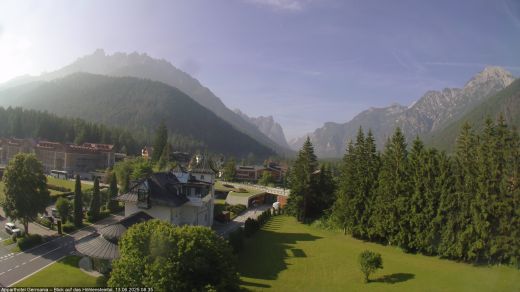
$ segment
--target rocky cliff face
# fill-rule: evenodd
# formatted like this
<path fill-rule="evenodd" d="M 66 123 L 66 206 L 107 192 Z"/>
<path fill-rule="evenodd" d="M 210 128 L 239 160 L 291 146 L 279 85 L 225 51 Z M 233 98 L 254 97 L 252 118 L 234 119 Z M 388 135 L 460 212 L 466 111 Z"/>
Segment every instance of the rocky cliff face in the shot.
<path fill-rule="evenodd" d="M 245 120 L 255 126 L 265 135 L 273 141 L 279 145 L 284 147 L 289 148 L 284 132 L 280 124 L 277 123 L 271 115 L 266 117 L 262 116 L 256 117 L 250 117 L 245 114 L 238 109 L 233 110 Z"/>
<path fill-rule="evenodd" d="M 393 132 L 397 126 L 401 128 L 409 140 L 443 128 L 451 122 L 459 118 L 479 105 L 488 97 L 505 88 L 513 82 L 514 78 L 511 73 L 500 67 L 491 66 L 486 68 L 467 82 L 463 88 L 446 88 L 440 91 L 428 91 L 416 102 L 408 107 L 395 104 L 385 108 L 372 108 L 361 113 L 348 122 L 343 124 L 329 123 L 309 134 L 318 156 L 323 157 L 338 157 L 342 156 L 348 141 L 354 139 L 358 129 L 362 126 L 364 130 L 370 129 L 374 135 L 379 148 L 383 147 L 387 139 Z M 290 141 L 294 149 L 301 147 L 305 137 Z"/>

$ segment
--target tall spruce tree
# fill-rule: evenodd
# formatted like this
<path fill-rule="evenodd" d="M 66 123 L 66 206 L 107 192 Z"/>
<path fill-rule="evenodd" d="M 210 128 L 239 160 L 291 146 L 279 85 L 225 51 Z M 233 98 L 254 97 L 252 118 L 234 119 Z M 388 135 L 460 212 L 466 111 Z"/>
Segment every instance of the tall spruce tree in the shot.
<path fill-rule="evenodd" d="M 154 140 L 152 158 L 152 162 L 154 163 L 158 162 L 163 152 L 163 151 L 167 144 L 168 138 L 168 130 L 164 122 L 161 122 L 156 131 Z"/>
<path fill-rule="evenodd" d="M 351 140 L 348 144 L 345 155 L 344 155 L 340 169 L 341 169 L 340 177 L 336 194 L 336 200 L 333 206 L 331 215 L 334 222 L 342 229 L 345 234 L 352 231 L 353 225 L 354 211 L 351 203 L 354 191 L 354 170 L 355 166 L 354 153 L 354 146 Z"/>
<path fill-rule="evenodd" d="M 82 226 L 83 222 L 83 204 L 81 187 L 81 183 L 80 176 L 76 175 L 75 187 L 74 196 L 74 224 L 77 228 L 78 227 Z"/>
<path fill-rule="evenodd" d="M 94 180 L 93 187 L 92 197 L 89 210 L 90 216 L 92 220 L 96 220 L 99 218 L 101 201 L 100 195 L 99 178 L 96 177 Z"/>
<path fill-rule="evenodd" d="M 313 192 L 316 181 L 315 175 L 318 165 L 317 158 L 314 152 L 314 148 L 308 136 L 307 139 L 299 152 L 292 171 L 291 176 L 290 184 L 291 192 L 287 204 L 288 212 L 296 217 L 299 221 L 304 222 L 312 215 L 310 212 L 310 205 L 313 199 Z"/>
<path fill-rule="evenodd" d="M 406 247 L 409 241 L 409 229 L 407 216 L 408 216 L 407 210 L 409 209 L 410 188 L 408 168 L 406 143 L 405 138 L 400 128 L 396 128 L 396 131 L 386 144 L 381 160 L 381 170 L 379 175 L 378 186 L 374 207 L 374 212 L 373 216 L 375 225 L 376 234 L 380 239 L 396 245 Z"/>
<path fill-rule="evenodd" d="M 425 149 L 424 145 L 420 139 L 416 138 L 413 143 L 409 156 L 410 175 L 412 186 L 412 192 L 410 200 L 410 206 L 408 219 L 411 233 L 410 236 L 409 249 L 427 254 L 433 254 L 436 250 L 435 246 L 438 239 L 438 226 L 435 221 L 437 215 L 440 193 L 441 191 L 437 184 L 437 180 L 440 171 L 438 153 L 435 149 Z"/>
<path fill-rule="evenodd" d="M 451 210 L 455 215 L 454 222 L 450 225 L 454 227 L 455 238 L 452 238 L 453 243 L 447 251 L 447 256 L 467 260 L 472 258 L 468 256 L 470 246 L 476 237 L 476 235 L 472 221 L 471 214 L 471 207 L 473 198 L 477 191 L 477 175 L 478 166 L 476 161 L 478 145 L 478 140 L 469 124 L 465 123 L 457 140 L 455 159 L 455 209 Z"/>
<path fill-rule="evenodd" d="M 107 208 L 110 212 L 114 212 L 117 211 L 118 207 L 118 202 L 114 199 L 118 196 L 118 191 L 117 178 L 114 172 L 110 177 L 109 188 L 109 198 L 107 204 Z"/>

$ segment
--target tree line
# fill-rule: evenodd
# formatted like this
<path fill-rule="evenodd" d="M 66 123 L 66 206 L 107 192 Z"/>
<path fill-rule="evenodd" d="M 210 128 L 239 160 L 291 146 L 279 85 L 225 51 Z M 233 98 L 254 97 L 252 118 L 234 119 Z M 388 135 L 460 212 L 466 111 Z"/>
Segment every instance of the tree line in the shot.
<path fill-rule="evenodd" d="M 495 122 L 488 118 L 482 131 L 476 133 L 469 124 L 464 124 L 456 143 L 456 151 L 451 155 L 425 146 L 419 138 L 415 139 L 409 147 L 401 130 L 397 128 L 381 153 L 377 151 L 375 141 L 371 131 L 365 132 L 360 128 L 356 140 L 349 143 L 342 161 L 340 175 L 336 179 L 337 184 L 329 184 L 328 188 L 336 186 L 336 191 L 325 191 L 317 187 L 316 160 L 309 139 L 303 146 L 292 170 L 291 193 L 287 208 L 302 221 L 321 213 L 327 214 L 331 222 L 356 238 L 398 246 L 408 252 L 416 252 L 475 263 L 507 263 L 520 266 L 520 139 L 517 129 L 508 127 L 501 116 Z M 332 207 L 327 207 L 327 196 L 333 199 Z"/>
<path fill-rule="evenodd" d="M 109 144 L 113 144 L 117 151 L 130 154 L 138 154 L 147 140 L 143 138 L 135 139 L 134 133 L 118 128 L 105 126 L 105 125 L 87 122 L 81 119 L 61 117 L 45 112 L 10 107 L 6 108 L 0 107 L 0 137 L 31 138 L 45 139 L 51 141 L 81 144 L 87 142 Z"/>

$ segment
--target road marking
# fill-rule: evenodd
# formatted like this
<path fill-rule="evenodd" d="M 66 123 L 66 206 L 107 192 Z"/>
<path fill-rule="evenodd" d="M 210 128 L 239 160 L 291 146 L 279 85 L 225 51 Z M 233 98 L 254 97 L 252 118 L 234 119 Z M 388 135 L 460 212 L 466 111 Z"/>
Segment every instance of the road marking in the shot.
<path fill-rule="evenodd" d="M 17 267 L 16 265 L 14 269 L 16 269 L 20 267 L 18 264 Z"/>
<path fill-rule="evenodd" d="M 1 271 L 0 276 L 4 274 L 6 272 L 2 272 Z"/>
<path fill-rule="evenodd" d="M 46 253 L 31 259 L 31 260 L 28 261 L 31 262 L 39 258 L 52 252 L 62 248 L 61 246 L 59 247 L 58 247 Z"/>
<path fill-rule="evenodd" d="M 49 266 L 57 262 L 66 256 L 68 255 L 65 255 L 63 256 L 39 269 L 14 282 L 8 285 L 8 286 L 12 286 L 35 274 Z"/>
<path fill-rule="evenodd" d="M 14 269 L 10 269 L 6 272 L 9 272 Z"/>
<path fill-rule="evenodd" d="M 24 262 L 24 263 L 21 264 L 24 265 L 28 262 Z"/>

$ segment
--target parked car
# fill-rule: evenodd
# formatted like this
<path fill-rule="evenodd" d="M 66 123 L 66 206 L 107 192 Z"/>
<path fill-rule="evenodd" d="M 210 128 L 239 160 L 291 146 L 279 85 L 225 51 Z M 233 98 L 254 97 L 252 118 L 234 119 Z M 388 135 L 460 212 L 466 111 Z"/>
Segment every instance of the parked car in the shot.
<path fill-rule="evenodd" d="M 5 224 L 5 230 L 10 234 L 15 234 L 20 235 L 21 233 L 20 229 L 18 229 L 14 223 L 9 222 Z"/>

